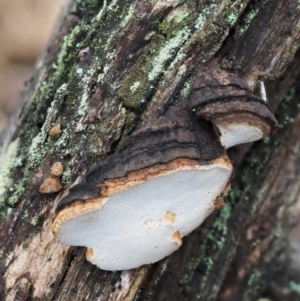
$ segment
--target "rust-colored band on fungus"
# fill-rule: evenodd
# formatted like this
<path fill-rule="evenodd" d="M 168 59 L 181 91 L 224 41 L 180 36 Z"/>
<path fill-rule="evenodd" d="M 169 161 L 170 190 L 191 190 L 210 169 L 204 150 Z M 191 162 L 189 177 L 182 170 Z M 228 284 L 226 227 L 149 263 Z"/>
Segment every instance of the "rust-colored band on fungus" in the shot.
<path fill-rule="evenodd" d="M 139 171 L 129 173 L 126 177 L 107 180 L 101 184 L 101 196 L 96 198 L 83 201 L 79 200 L 73 202 L 59 211 L 53 221 L 52 230 L 55 234 L 58 232 L 61 225 L 68 220 L 77 216 L 96 210 L 100 209 L 109 201 L 109 197 L 118 192 L 132 187 L 154 178 L 167 175 L 182 170 L 191 170 L 195 169 L 200 170 L 207 170 L 216 167 L 221 167 L 225 169 L 231 170 L 232 166 L 228 157 L 223 157 L 213 161 L 208 165 L 201 165 L 195 160 L 180 158 L 165 164 L 159 164 L 145 168 Z"/>

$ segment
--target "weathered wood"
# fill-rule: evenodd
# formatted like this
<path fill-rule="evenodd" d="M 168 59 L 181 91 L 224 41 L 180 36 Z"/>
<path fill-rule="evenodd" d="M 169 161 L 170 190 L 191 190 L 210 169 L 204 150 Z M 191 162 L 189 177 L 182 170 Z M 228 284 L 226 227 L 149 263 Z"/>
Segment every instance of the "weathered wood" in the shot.
<path fill-rule="evenodd" d="M 256 300 L 267 287 L 270 264 L 282 248 L 284 239 L 279 231 L 282 221 L 281 213 L 293 198 L 287 187 L 296 184 L 299 157 L 297 153 L 297 117 L 299 113 L 296 100 L 284 103 L 277 112 L 281 125 L 285 125 L 276 136 L 253 145 L 243 160 L 249 145 L 228 150 L 233 162 L 237 167 L 234 184 L 227 199 L 225 208 L 213 215 L 198 229 L 184 239 L 183 246 L 174 254 L 160 263 L 125 272 L 105 272 L 85 261 L 83 248 L 70 248 L 62 245 L 53 236 L 51 226 L 56 206 L 63 193 L 46 195 L 39 192 L 40 185 L 49 175 L 49 170 L 54 162 L 61 162 L 64 168 L 61 183 L 64 188 L 76 181 L 80 182 L 90 168 L 116 151 L 130 133 L 146 124 L 153 124 L 173 101 L 188 95 L 191 87 L 190 79 L 195 66 L 205 69 L 215 57 L 222 68 L 239 76 L 255 91 L 260 91 L 260 81 L 264 84 L 269 105 L 275 110 L 300 71 L 299 42 L 300 38 L 299 5 L 296 0 L 281 0 L 258 2 L 243 0 L 233 2 L 224 0 L 216 1 L 103 1 L 81 0 L 69 2 L 49 45 L 42 56 L 32 77 L 27 84 L 21 107 L 2 136 L 0 179 L 1 220 L 0 227 L 1 250 L 0 271 L 3 276 L 0 283 L 0 297 L 4 300 L 134 300 Z M 61 131 L 50 131 L 55 126 L 59 126 Z"/>

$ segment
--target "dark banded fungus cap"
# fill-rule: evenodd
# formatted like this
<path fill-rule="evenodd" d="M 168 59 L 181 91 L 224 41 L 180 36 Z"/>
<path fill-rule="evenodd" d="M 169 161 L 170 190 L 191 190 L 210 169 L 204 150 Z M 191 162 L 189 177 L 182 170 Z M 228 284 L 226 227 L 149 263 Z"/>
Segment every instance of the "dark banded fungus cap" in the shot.
<path fill-rule="evenodd" d="M 218 140 L 211 123 L 192 121 L 184 116 L 183 112 L 177 112 L 175 117 L 172 112 L 159 120 L 156 126 L 146 127 L 131 135 L 120 150 L 94 168 L 86 177 L 86 182 L 80 184 L 80 189 L 73 188 L 66 197 L 59 205 L 53 224 L 53 231 L 62 243 L 74 246 L 87 246 L 86 259 L 104 270 L 119 270 L 130 269 L 155 262 L 174 252 L 181 244 L 181 238 L 197 228 L 215 208 L 215 201 L 227 187 L 232 171 L 232 165 Z M 94 193 L 89 195 L 89 191 L 95 191 L 96 186 L 99 192 L 97 197 Z"/>
<path fill-rule="evenodd" d="M 217 68 L 211 68 L 211 70 L 203 72 L 199 72 L 193 85 L 192 92 L 190 96 L 190 105 L 198 117 L 204 118 L 212 122 L 219 134 L 221 143 L 226 149 L 234 145 L 256 141 L 277 131 L 278 126 L 277 121 L 271 112 L 267 102 L 254 94 L 242 79 L 235 75 Z"/>

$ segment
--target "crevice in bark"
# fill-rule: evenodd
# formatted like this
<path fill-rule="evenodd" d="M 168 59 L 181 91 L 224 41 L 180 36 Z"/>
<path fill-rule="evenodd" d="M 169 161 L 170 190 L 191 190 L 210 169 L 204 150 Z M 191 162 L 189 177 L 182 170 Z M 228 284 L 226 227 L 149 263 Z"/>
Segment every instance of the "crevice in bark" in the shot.
<path fill-rule="evenodd" d="M 57 300 L 57 297 L 59 293 L 60 295 L 60 291 L 59 289 L 62 285 L 67 277 L 68 274 L 70 270 L 70 268 L 74 261 L 76 257 L 76 255 L 74 251 L 74 248 L 71 248 L 69 251 L 69 257 L 67 254 L 67 261 L 66 259 L 67 264 L 64 269 L 64 271 L 59 282 L 54 286 L 58 288 L 58 289 L 51 299 L 51 301 L 53 301 Z"/>

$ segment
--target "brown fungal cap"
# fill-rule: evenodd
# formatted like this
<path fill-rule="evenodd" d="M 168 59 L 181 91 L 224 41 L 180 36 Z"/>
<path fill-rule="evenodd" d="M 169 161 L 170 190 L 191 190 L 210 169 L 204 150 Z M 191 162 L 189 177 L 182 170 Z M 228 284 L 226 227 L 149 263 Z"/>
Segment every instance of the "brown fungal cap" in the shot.
<path fill-rule="evenodd" d="M 176 108 L 161 118 L 155 126 L 147 126 L 131 135 L 120 150 L 92 170 L 86 177 L 86 181 L 73 187 L 62 201 L 57 210 L 57 214 L 53 222 L 53 231 L 64 244 L 88 247 L 87 259 L 101 268 L 109 270 L 120 270 L 133 268 L 159 260 L 175 251 L 181 244 L 181 237 L 185 236 L 202 223 L 205 218 L 214 210 L 213 202 L 223 192 L 229 181 L 232 171 L 232 166 L 224 151 L 211 124 L 205 121 L 201 122 L 189 118 L 181 108 L 179 119 Z M 88 191 L 98 188 L 98 196 Z M 93 195 L 92 199 L 83 200 L 87 195 Z"/>
<path fill-rule="evenodd" d="M 214 125 L 220 138 L 222 145 L 226 148 L 239 144 L 250 142 L 258 140 L 267 135 L 276 132 L 278 124 L 275 118 L 271 112 L 266 102 L 252 93 L 250 89 L 242 79 L 235 75 L 220 69 L 216 64 L 212 64 L 208 71 L 203 72 L 199 69 L 190 97 L 190 106 L 195 112 L 195 116 L 211 121 Z"/>
<path fill-rule="evenodd" d="M 141 265 L 154 262 L 168 255 L 177 249 L 181 244 L 181 237 L 186 235 L 199 225 L 213 210 L 213 201 L 225 188 L 231 176 L 232 167 L 227 158 L 220 158 L 208 165 L 201 165 L 197 160 L 177 159 L 165 164 L 159 164 L 137 172 L 133 172 L 123 178 L 106 180 L 102 185 L 102 192 L 100 197 L 92 200 L 73 202 L 59 211 L 53 223 L 53 231 L 64 244 L 86 246 L 90 249 L 87 253 L 87 259 L 101 268 L 109 270 L 118 270 L 134 268 Z"/>
<path fill-rule="evenodd" d="M 59 181 L 56 177 L 49 176 L 49 177 L 44 180 L 39 189 L 39 192 L 42 193 L 52 193 L 57 192 L 62 189 L 62 187 Z"/>
<path fill-rule="evenodd" d="M 60 177 L 63 171 L 63 164 L 62 166 L 61 162 L 55 162 L 52 166 L 50 170 L 50 174 L 53 176 L 59 177 L 59 175 Z"/>
<path fill-rule="evenodd" d="M 39 192 L 42 193 L 52 193 L 57 192 L 62 189 L 62 187 L 58 178 L 62 173 L 63 169 L 63 167 L 61 163 L 59 162 L 55 162 L 50 169 L 50 175 L 44 180 L 39 189 Z"/>
<path fill-rule="evenodd" d="M 94 167 L 85 177 L 85 181 L 72 187 L 66 197 L 58 204 L 52 230 L 64 244 L 75 246 L 87 246 L 86 259 L 105 270 L 120 270 L 134 268 L 157 261 L 174 252 L 182 243 L 182 238 L 198 227 L 213 210 L 224 205 L 222 196 L 228 187 L 233 167 L 226 154 L 225 149 L 237 144 L 254 141 L 276 130 L 277 123 L 265 102 L 253 94 L 241 78 L 215 68 L 208 72 L 199 72 L 190 96 L 188 108 L 177 105 L 172 106 L 155 124 L 149 124 L 134 132 L 125 141 L 118 151 Z"/>
<path fill-rule="evenodd" d="M 106 180 L 115 179 L 122 179 L 135 172 L 142 171 L 149 168 L 155 168 L 161 164 L 166 164 L 177 159 L 186 159 L 195 160 L 201 164 L 208 165 L 213 161 L 221 157 L 225 157 L 225 153 L 224 149 L 220 143 L 212 125 L 203 120 L 200 125 L 197 121 L 191 122 L 184 114 L 184 110 L 180 109 L 180 117 L 179 120 L 172 110 L 172 114 L 160 118 L 155 126 L 149 126 L 137 131 L 129 137 L 119 151 L 97 165 L 88 173 L 84 182 L 71 188 L 68 195 L 60 202 L 57 211 L 61 209 L 74 201 L 95 198 L 101 194 L 99 190 L 103 191 L 103 184 Z"/>
<path fill-rule="evenodd" d="M 238 123 L 243 123 L 256 124 L 266 129 L 266 128 L 270 129 L 264 135 L 272 134 L 276 132 L 278 128 L 278 124 L 274 116 L 266 105 L 256 101 L 249 101 L 239 100 L 229 100 L 225 102 L 221 102 L 209 103 L 204 106 L 196 111 L 196 115 L 199 117 L 202 117 L 213 122 L 232 119 L 231 124 L 234 118 Z"/>
<path fill-rule="evenodd" d="M 48 132 L 49 136 L 53 136 L 52 137 L 59 135 L 61 132 L 61 124 L 59 123 L 57 124 L 55 124 Z"/>

